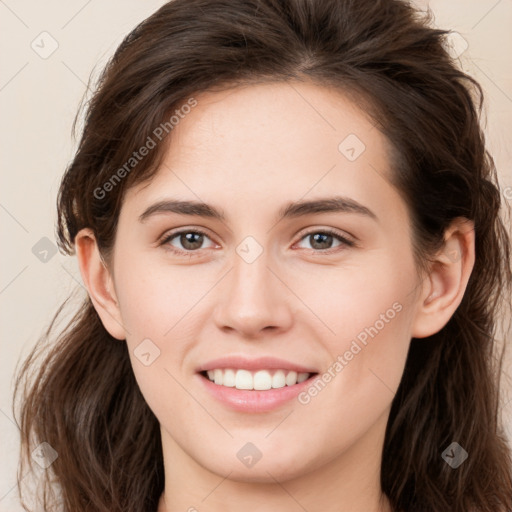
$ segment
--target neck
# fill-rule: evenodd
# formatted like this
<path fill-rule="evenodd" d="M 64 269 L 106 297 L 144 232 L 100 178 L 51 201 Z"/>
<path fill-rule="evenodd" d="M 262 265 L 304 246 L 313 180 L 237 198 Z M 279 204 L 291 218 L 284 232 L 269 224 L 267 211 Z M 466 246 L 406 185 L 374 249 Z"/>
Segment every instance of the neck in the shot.
<path fill-rule="evenodd" d="M 157 512 L 201 512 L 205 510 L 209 512 L 233 512 L 242 509 L 253 511 L 258 510 L 279 510 L 283 512 L 296 512 L 300 510 L 318 510 L 314 506 L 322 510 L 331 510 L 334 503 L 340 504 L 336 510 L 342 512 L 394 512 L 385 494 L 360 496 L 355 507 L 347 503 L 346 499 L 337 498 L 323 494 L 321 490 L 312 497 L 317 496 L 316 500 L 304 498 L 300 501 L 294 495 L 294 491 L 289 491 L 289 481 L 275 486 L 262 484 L 245 487 L 241 483 L 237 490 L 233 485 L 228 485 L 214 497 L 206 495 L 201 499 L 184 499 L 171 491 L 167 497 L 165 492 L 161 495 Z M 219 479 L 218 487 L 222 486 L 225 480 Z M 260 504 L 261 508 L 255 509 L 255 504 Z M 212 493 L 217 493 L 217 489 L 212 489 Z M 204 503 L 209 502 L 206 508 Z"/>

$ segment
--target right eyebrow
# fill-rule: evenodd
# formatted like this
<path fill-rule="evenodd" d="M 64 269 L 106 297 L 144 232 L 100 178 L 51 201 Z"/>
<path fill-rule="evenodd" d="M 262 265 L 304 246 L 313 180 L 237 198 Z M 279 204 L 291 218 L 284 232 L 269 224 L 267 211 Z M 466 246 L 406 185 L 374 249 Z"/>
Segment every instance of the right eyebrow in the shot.
<path fill-rule="evenodd" d="M 212 206 L 202 202 L 167 199 L 158 202 L 148 207 L 139 217 L 139 221 L 143 222 L 148 218 L 154 215 L 164 213 L 175 213 L 183 215 L 191 215 L 212 218 L 223 221 L 225 221 L 225 217 L 224 213 Z"/>

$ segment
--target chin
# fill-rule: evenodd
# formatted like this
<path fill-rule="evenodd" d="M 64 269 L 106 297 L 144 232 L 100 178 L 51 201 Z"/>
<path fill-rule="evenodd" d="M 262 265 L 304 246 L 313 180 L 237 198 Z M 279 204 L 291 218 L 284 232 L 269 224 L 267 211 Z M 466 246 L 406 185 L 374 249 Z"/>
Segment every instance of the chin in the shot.
<path fill-rule="evenodd" d="M 313 470 L 312 461 L 306 460 L 303 453 L 299 453 L 297 446 L 288 452 L 284 452 L 282 447 L 262 448 L 261 453 L 261 458 L 251 464 L 250 460 L 246 463 L 243 462 L 245 453 L 251 453 L 251 448 L 246 448 L 245 452 L 238 448 L 234 451 L 230 451 L 234 456 L 223 457 L 216 463 L 212 465 L 212 458 L 204 461 L 198 460 L 201 465 L 208 470 L 224 478 L 228 475 L 230 480 L 247 483 L 270 483 L 275 484 L 276 480 L 282 482 L 294 479 L 303 475 Z M 300 460 L 300 464 L 296 463 Z"/>

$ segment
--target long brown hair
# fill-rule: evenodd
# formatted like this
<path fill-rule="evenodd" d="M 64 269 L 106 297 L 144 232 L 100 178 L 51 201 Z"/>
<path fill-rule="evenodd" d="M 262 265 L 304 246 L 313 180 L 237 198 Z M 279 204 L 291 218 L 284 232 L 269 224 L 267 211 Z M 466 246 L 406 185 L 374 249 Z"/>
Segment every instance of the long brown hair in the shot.
<path fill-rule="evenodd" d="M 91 227 L 106 261 L 113 246 L 119 212 L 126 189 L 154 176 L 166 145 L 160 143 L 136 164 L 125 167 L 134 152 L 156 137 L 155 131 L 199 92 L 265 81 L 306 80 L 348 93 L 371 116 L 394 148 L 393 180 L 407 204 L 414 228 L 413 243 L 419 268 L 426 268 L 430 257 L 441 247 L 444 230 L 456 216 L 474 220 L 476 262 L 462 302 L 444 329 L 426 339 L 412 339 L 403 377 L 392 405 L 383 450 L 380 486 L 396 510 L 411 512 L 495 512 L 512 510 L 511 454 L 499 420 L 499 386 L 503 352 L 498 351 L 497 335 L 500 316 L 510 312 L 512 283 L 510 240 L 499 210 L 503 202 L 493 161 L 486 148 L 480 121 L 483 97 L 480 84 L 460 70 L 446 48 L 447 31 L 431 28 L 431 17 L 419 15 L 407 1 L 391 0 L 174 0 L 166 4 L 127 35 L 101 74 L 95 94 L 86 102 L 85 121 L 76 155 L 65 172 L 58 196 L 58 239 L 61 250 L 72 255 L 74 239 L 80 228 Z M 17 374 L 15 397 L 20 398 L 19 422 L 22 443 L 19 482 L 28 463 L 32 467 L 31 451 L 40 443 L 47 443 L 58 455 L 46 453 L 54 461 L 43 473 L 44 510 L 86 511 L 155 512 L 165 482 L 159 425 L 136 384 L 125 343 L 110 337 L 87 296 L 78 312 L 50 346 L 44 344 L 55 329 L 53 323 Z M 443 451 L 455 440 L 470 456 L 455 470 L 442 459 Z"/>

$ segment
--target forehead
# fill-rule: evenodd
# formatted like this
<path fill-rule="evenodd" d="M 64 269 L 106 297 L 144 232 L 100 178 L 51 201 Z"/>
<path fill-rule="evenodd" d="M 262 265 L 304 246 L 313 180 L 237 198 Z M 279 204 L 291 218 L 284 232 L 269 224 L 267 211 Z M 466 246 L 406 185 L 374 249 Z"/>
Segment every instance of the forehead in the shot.
<path fill-rule="evenodd" d="M 337 159 L 341 154 L 339 144 L 349 136 L 348 150 L 351 142 L 357 153 L 363 149 L 383 150 L 384 137 L 376 130 L 370 117 L 339 90 L 323 87 L 307 82 L 274 82 L 238 87 L 220 92 L 205 92 L 197 97 L 198 104 L 179 124 L 171 134 L 171 143 L 168 150 L 173 158 L 199 157 L 204 160 L 210 155 L 215 156 L 218 162 L 219 152 L 215 149 L 221 146 L 226 159 L 235 156 L 242 158 L 247 154 L 257 163 L 266 162 L 267 156 L 278 157 L 284 161 L 310 156 L 318 157 L 319 153 L 332 154 Z M 358 156 L 344 153 L 348 157 Z"/>
<path fill-rule="evenodd" d="M 251 206 L 267 207 L 274 203 L 337 192 L 342 195 L 349 195 L 361 202 L 367 202 L 375 195 L 383 197 L 383 187 L 388 185 L 390 148 L 386 138 L 375 126 L 369 116 L 339 90 L 301 82 L 277 82 L 238 87 L 219 92 L 206 92 L 194 96 L 198 104 L 182 117 L 165 141 L 167 148 L 162 165 L 151 181 L 128 191 L 126 201 L 142 204 L 164 198 L 169 191 L 179 196 L 216 204 L 226 209 L 240 205 L 246 213 Z"/>

